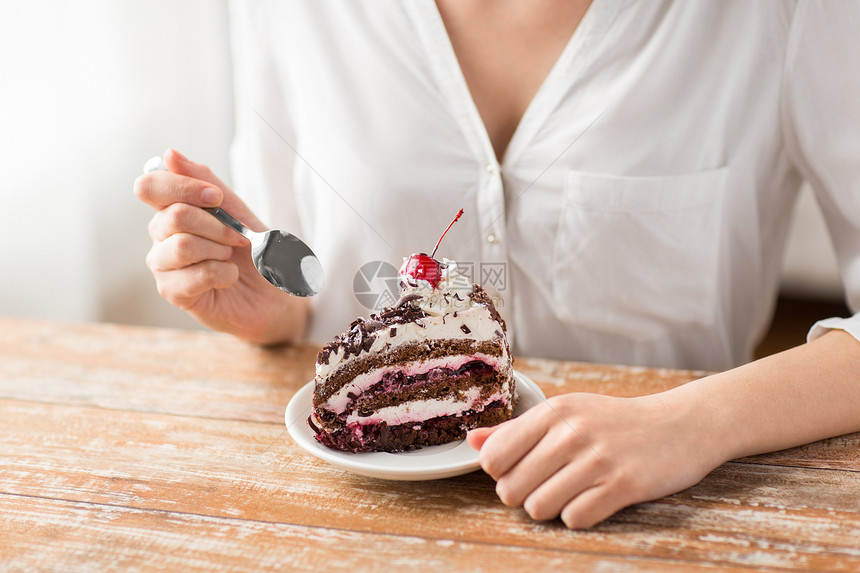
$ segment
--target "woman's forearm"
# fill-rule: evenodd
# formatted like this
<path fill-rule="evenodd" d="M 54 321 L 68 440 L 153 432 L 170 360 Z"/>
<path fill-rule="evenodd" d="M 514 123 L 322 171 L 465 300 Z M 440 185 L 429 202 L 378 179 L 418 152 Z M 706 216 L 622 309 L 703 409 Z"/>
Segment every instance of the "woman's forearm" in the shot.
<path fill-rule="evenodd" d="M 671 391 L 673 398 L 688 407 L 692 404 L 698 417 L 713 434 L 711 444 L 721 450 L 721 456 L 726 460 L 759 453 L 787 448 L 833 436 L 860 431 L 860 343 L 846 332 L 834 330 L 807 344 L 761 359 L 738 368 L 695 381 Z"/>
<path fill-rule="evenodd" d="M 295 343 L 304 339 L 310 318 L 310 304 L 307 298 L 291 296 L 286 296 L 280 305 L 274 305 L 274 310 L 268 318 L 267 328 L 262 332 L 244 337 L 247 341 L 265 346 L 286 343 Z"/>

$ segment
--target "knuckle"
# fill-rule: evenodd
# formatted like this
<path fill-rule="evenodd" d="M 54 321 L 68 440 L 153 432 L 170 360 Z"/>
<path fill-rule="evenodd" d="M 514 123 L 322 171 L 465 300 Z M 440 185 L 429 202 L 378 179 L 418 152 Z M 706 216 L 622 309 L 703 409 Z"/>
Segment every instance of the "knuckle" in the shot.
<path fill-rule="evenodd" d="M 171 233 L 188 231 L 191 214 L 191 207 L 185 203 L 173 203 L 163 211 L 166 219 L 166 225 Z"/>
<path fill-rule="evenodd" d="M 547 407 L 553 412 L 565 419 L 575 415 L 577 411 L 575 403 L 573 399 L 573 395 L 560 395 L 558 396 L 552 396 L 546 400 Z"/>
<path fill-rule="evenodd" d="M 565 511 L 561 513 L 561 518 L 566 527 L 573 530 L 583 529 L 587 528 L 580 516 L 573 512 Z"/>
<path fill-rule="evenodd" d="M 173 247 L 173 251 L 176 258 L 181 264 L 193 261 L 195 250 L 195 238 L 189 234 L 179 233 L 174 236 Z"/>
<path fill-rule="evenodd" d="M 190 295 L 187 291 L 188 283 L 174 276 L 174 280 L 167 281 L 157 280 L 157 289 L 160 296 L 171 305 L 184 310 L 188 310 L 191 305 Z M 172 275 L 176 273 L 179 271 L 172 271 Z"/>
<path fill-rule="evenodd" d="M 195 266 L 196 276 L 196 282 L 200 285 L 206 288 L 214 288 L 214 285 L 218 284 L 220 278 L 219 267 L 217 263 L 213 261 L 205 261 Z"/>
<path fill-rule="evenodd" d="M 575 530 L 581 530 L 589 528 L 601 520 L 589 514 L 588 508 L 576 507 L 572 504 L 568 504 L 561 513 L 560 517 L 567 528 Z"/>
<path fill-rule="evenodd" d="M 156 262 L 156 257 L 152 249 L 146 254 L 145 263 L 148 269 L 153 273 L 157 272 L 159 270 L 158 266 Z"/>
<path fill-rule="evenodd" d="M 151 239 L 156 240 L 160 239 L 159 232 L 159 214 L 157 211 L 156 215 L 151 218 L 148 223 L 147 228 L 148 233 Z"/>
<path fill-rule="evenodd" d="M 523 501 L 523 496 L 515 484 L 510 483 L 510 480 L 502 479 L 496 483 L 496 494 L 503 503 L 504 505 L 514 507 L 522 505 Z"/>
<path fill-rule="evenodd" d="M 636 472 L 631 468 L 627 467 L 621 467 L 616 469 L 612 481 L 613 488 L 620 492 L 624 492 L 624 497 L 632 499 L 640 500 L 645 498 L 645 489 L 642 482 L 640 474 Z"/>
<path fill-rule="evenodd" d="M 213 265 L 206 262 L 199 264 L 196 268 L 196 278 L 199 283 L 203 285 L 211 285 L 216 278 L 217 274 Z"/>
<path fill-rule="evenodd" d="M 606 476 L 610 469 L 610 463 L 594 451 L 589 449 L 586 455 L 582 456 L 580 463 L 581 471 L 587 475 L 595 475 Z"/>
<path fill-rule="evenodd" d="M 539 521 L 549 519 L 553 517 L 547 508 L 545 502 L 541 496 L 537 494 L 533 494 L 528 497 L 523 504 L 523 507 L 527 514 L 533 519 Z"/>
<path fill-rule="evenodd" d="M 568 529 L 577 530 L 585 530 L 590 528 L 601 522 L 608 516 L 600 514 L 590 515 L 582 513 L 572 513 L 568 515 L 562 514 L 562 520 Z"/>
<path fill-rule="evenodd" d="M 588 469 L 601 472 L 607 472 L 613 464 L 614 457 L 608 452 L 604 451 L 603 455 L 595 449 L 597 445 L 593 445 L 589 444 L 588 454 L 584 461 Z"/>
<path fill-rule="evenodd" d="M 562 459 L 567 460 L 571 459 L 578 450 L 583 440 L 573 431 L 568 426 L 559 426 L 552 434 L 550 439 L 545 440 L 543 445 L 547 450 L 547 456 L 556 459 Z"/>
<path fill-rule="evenodd" d="M 156 282 L 158 294 L 164 299 L 171 304 L 176 305 L 176 294 L 174 290 L 168 287 L 165 281 L 157 280 Z"/>
<path fill-rule="evenodd" d="M 239 268 L 236 264 L 228 262 L 222 262 L 218 265 L 223 270 L 219 287 L 226 288 L 235 284 L 239 280 L 240 274 Z"/>
<path fill-rule="evenodd" d="M 239 271 L 237 265 L 227 262 L 211 260 L 200 265 L 202 274 L 201 281 L 208 289 L 221 289 L 228 288 L 234 284 L 239 278 Z"/>
<path fill-rule="evenodd" d="M 508 484 L 506 482 L 499 480 L 496 485 L 495 490 L 497 497 L 501 500 L 504 505 L 509 506 L 513 505 L 512 495 L 509 488 Z"/>
<path fill-rule="evenodd" d="M 151 192 L 150 194 L 152 178 L 148 173 L 137 177 L 134 182 L 133 189 L 135 196 L 142 201 L 146 201 L 151 197 Z"/>
<path fill-rule="evenodd" d="M 498 478 L 501 474 L 502 467 L 499 455 L 485 444 L 485 445 L 481 450 L 479 454 L 479 462 L 481 466 L 487 474 L 494 478 Z"/>

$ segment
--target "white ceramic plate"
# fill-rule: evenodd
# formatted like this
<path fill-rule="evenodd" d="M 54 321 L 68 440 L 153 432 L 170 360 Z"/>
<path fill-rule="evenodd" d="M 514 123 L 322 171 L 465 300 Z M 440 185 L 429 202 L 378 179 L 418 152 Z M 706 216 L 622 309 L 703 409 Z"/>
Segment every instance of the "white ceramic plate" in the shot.
<path fill-rule="evenodd" d="M 298 444 L 311 454 L 337 467 L 358 474 L 382 479 L 415 481 L 447 478 L 471 472 L 479 468 L 478 453 L 462 440 L 443 445 L 426 447 L 412 452 L 396 453 L 351 453 L 331 449 L 318 443 L 306 421 L 312 410 L 313 382 L 309 382 L 296 393 L 286 408 L 285 421 L 289 433 Z M 545 395 L 533 381 L 514 370 L 514 377 L 519 398 L 514 414 L 515 417 L 546 399 Z"/>

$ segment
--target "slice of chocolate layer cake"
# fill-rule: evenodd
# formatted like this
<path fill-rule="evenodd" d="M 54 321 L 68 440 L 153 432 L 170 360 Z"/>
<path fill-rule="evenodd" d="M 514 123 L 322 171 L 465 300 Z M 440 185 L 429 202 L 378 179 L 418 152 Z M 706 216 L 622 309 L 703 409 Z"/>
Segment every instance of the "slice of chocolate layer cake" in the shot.
<path fill-rule="evenodd" d="M 467 429 L 497 424 L 511 417 L 516 403 L 512 366 L 504 323 L 487 293 L 478 285 L 470 285 L 452 263 L 440 264 L 426 255 L 413 255 L 404 264 L 401 274 L 402 297 L 395 305 L 365 319 L 359 318 L 320 352 L 317 361 L 312 413 L 308 421 L 319 442 L 334 449 L 356 452 L 382 451 L 397 452 L 464 439 Z M 417 257 L 425 257 L 439 266 L 434 272 L 426 260 L 411 262 Z"/>

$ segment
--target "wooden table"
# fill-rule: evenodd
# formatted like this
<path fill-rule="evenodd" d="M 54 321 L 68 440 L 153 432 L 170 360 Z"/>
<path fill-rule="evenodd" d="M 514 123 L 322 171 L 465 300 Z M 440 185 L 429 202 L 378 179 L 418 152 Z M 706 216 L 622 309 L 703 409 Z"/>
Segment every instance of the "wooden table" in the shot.
<path fill-rule="evenodd" d="M 671 497 L 630 507 L 589 531 L 569 531 L 559 521 L 535 523 L 522 510 L 506 508 L 495 498 L 493 481 L 482 472 L 431 482 L 394 482 L 356 476 L 327 465 L 303 452 L 285 432 L 284 407 L 294 392 L 312 378 L 316 347 L 260 349 L 217 334 L 106 325 L 75 325 L 0 319 L 0 570 L 119 571 L 143 570 L 482 571 L 538 571 L 738 569 L 860 571 L 860 434 L 847 435 L 792 450 L 725 463 L 699 484 Z M 697 373 L 518 359 L 515 366 L 550 394 L 581 390 L 623 395 L 657 392 L 697 377 Z"/>

